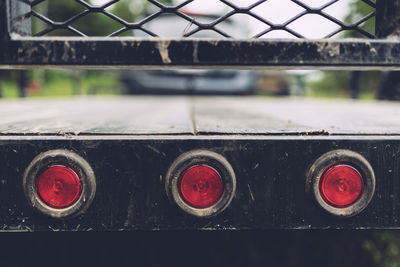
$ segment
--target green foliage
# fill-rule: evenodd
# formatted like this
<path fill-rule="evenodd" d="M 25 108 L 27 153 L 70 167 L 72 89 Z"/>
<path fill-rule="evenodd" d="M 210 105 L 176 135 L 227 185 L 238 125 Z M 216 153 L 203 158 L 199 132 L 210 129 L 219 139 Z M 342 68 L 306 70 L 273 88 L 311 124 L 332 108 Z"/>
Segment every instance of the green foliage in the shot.
<path fill-rule="evenodd" d="M 94 13 L 83 16 L 70 24 L 72 27 L 85 34 L 91 36 L 100 36 L 107 35 L 123 26 L 104 15 L 99 13 Z M 70 0 L 68 1 L 53 1 L 46 1 L 34 8 L 35 10 L 56 22 L 63 22 L 74 17 L 84 11 L 85 7 L 75 1 Z M 32 19 L 33 27 L 33 32 L 36 33 L 48 27 L 48 25 L 38 19 Z M 71 31 L 66 29 L 56 30 L 49 33 L 48 35 L 59 36 L 72 36 L 77 35 Z"/>
<path fill-rule="evenodd" d="M 158 2 L 163 4 L 166 5 L 173 5 L 173 0 L 158 0 Z"/>
<path fill-rule="evenodd" d="M 383 266 L 400 267 L 400 233 L 394 230 L 391 231 L 377 231 L 373 232 L 371 238 L 365 240 L 363 245 L 364 249 L 370 253 L 374 262 L 370 266 Z"/>
<path fill-rule="evenodd" d="M 325 71 L 321 73 L 321 78 L 316 80 L 310 81 L 307 83 L 308 93 L 307 91 L 308 96 L 313 97 L 345 98 L 348 98 L 350 94 L 350 81 L 352 72 L 346 71 Z M 378 85 L 381 76 L 381 72 L 371 71 L 363 71 L 359 80 L 360 86 L 360 97 L 366 99 L 372 99 L 375 93 L 374 92 Z"/>
<path fill-rule="evenodd" d="M 78 94 L 104 94 L 108 95 L 113 94 L 118 94 L 121 87 L 118 77 L 118 73 L 109 71 L 45 71 L 43 81 L 41 82 L 42 86 L 41 90 L 37 93 L 29 96 L 70 96 Z"/>
<path fill-rule="evenodd" d="M 84 95 L 92 94 L 101 95 L 115 95 L 120 93 L 122 86 L 120 83 L 118 72 L 112 71 L 86 71 L 78 70 L 72 71 L 40 70 L 36 70 L 29 73 L 30 78 L 28 84 L 34 82 L 38 83 L 40 88 L 38 91 L 33 91 L 28 87 L 28 97 L 65 97 L 83 94 Z M 0 95 L 5 98 L 14 98 L 19 97 L 18 76 L 18 71 L 12 71 L 7 79 L 2 79 L 0 85 Z"/>
<path fill-rule="evenodd" d="M 362 1 L 358 0 L 359 1 L 353 1 L 350 5 L 350 11 L 345 18 L 344 21 L 347 24 L 352 24 L 356 22 L 365 17 L 373 12 L 374 12 L 374 8 L 373 8 L 367 4 Z M 368 32 L 372 34 L 375 34 L 375 17 L 372 17 L 360 25 L 361 28 Z M 358 32 L 352 31 L 348 31 L 346 32 L 345 33 L 345 37 L 351 37 L 364 38 L 366 37 Z M 377 2 L 374 0 L 372 0 L 372 2 Z"/>
<path fill-rule="evenodd" d="M 120 0 L 119 2 L 113 5 L 111 12 L 117 16 L 128 22 L 132 22 L 136 20 L 137 16 L 143 12 L 144 10 L 144 1 L 121 0 Z"/>
<path fill-rule="evenodd" d="M 104 14 L 98 12 L 88 14 L 71 23 L 70 26 L 89 36 L 107 36 L 120 29 L 123 28 L 123 25 Z M 64 22 L 83 12 L 87 8 L 73 0 L 66 1 L 56 0 L 48 0 L 50 1 L 45 1 L 34 8 L 37 12 L 44 15 L 54 21 L 59 22 Z M 151 9 L 156 7 L 153 4 L 145 0 L 120 0 L 120 1 L 110 6 L 107 11 L 121 18 L 127 22 L 134 22 L 148 13 Z M 33 32 L 37 33 L 47 28 L 48 25 L 44 22 L 34 17 L 32 18 Z M 66 36 L 77 35 L 68 29 L 61 29 L 50 32 L 48 35 L 57 36 Z M 159 0 L 160 3 L 167 5 L 173 5 L 173 0 Z"/>
<path fill-rule="evenodd" d="M 312 97 L 348 97 L 349 88 L 350 72 L 334 71 L 328 71 L 322 73 L 322 78 L 318 80 L 314 81 L 308 83 L 309 90 L 308 95 Z"/>

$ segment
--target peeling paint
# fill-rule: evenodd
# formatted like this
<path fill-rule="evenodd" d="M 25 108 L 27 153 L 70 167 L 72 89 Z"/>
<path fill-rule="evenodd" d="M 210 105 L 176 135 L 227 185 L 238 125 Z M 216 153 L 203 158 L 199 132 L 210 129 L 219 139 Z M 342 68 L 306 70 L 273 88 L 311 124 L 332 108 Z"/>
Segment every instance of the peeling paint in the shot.
<path fill-rule="evenodd" d="M 158 42 L 156 47 L 157 47 L 158 50 L 161 57 L 163 63 L 166 64 L 171 64 L 172 62 L 169 56 L 169 49 L 170 41 L 166 41 L 162 40 L 163 41 Z"/>
<path fill-rule="evenodd" d="M 48 37 L 44 38 L 32 37 L 16 37 L 12 42 L 12 53 L 3 54 L 4 59 L 0 64 L 0 68 L 34 68 L 38 66 L 44 68 L 65 67 L 86 68 L 145 68 L 159 69 L 173 66 L 177 68 L 226 68 L 230 67 L 250 69 L 258 69 L 275 68 L 288 69 L 301 67 L 305 68 L 330 69 L 377 69 L 382 70 L 382 68 L 400 69 L 400 58 L 395 56 L 400 48 L 400 43 L 392 41 L 373 40 L 365 41 L 351 39 L 343 41 L 329 40 L 270 41 L 258 40 L 190 40 L 157 38 L 140 40 L 131 38 L 117 38 L 105 40 L 101 39 Z"/>

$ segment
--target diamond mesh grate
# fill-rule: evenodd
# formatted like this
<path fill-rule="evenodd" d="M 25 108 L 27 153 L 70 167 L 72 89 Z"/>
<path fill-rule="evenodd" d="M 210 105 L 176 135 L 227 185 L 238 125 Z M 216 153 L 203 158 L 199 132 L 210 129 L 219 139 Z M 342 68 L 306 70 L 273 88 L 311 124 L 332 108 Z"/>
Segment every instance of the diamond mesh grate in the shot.
<path fill-rule="evenodd" d="M 257 1 L 231 0 L 189 0 L 177 2 L 156 0 L 102 0 L 35 0 L 31 2 L 32 36 L 108 36 L 195 37 L 248 38 L 305 38 L 309 39 L 353 37 L 374 38 L 374 27 L 376 3 L 372 0 L 332 0 L 328 1 L 318 0 L 261 0 Z M 357 14 L 353 14 L 354 7 L 358 10 Z"/>

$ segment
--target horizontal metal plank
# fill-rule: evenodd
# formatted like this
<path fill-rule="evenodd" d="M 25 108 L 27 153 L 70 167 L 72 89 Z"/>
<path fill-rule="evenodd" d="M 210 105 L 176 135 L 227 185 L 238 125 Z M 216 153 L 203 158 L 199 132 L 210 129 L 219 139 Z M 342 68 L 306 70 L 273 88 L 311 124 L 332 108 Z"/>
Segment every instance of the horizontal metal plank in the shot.
<path fill-rule="evenodd" d="M 282 68 L 289 69 L 293 68 L 366 69 L 400 69 L 400 39 L 371 40 L 359 39 L 325 40 L 282 40 L 260 39 L 249 40 L 213 39 L 198 39 L 134 38 L 130 37 L 112 38 L 58 37 L 25 37 L 15 36 L 3 46 L 0 68 L 33 68 L 37 66 L 44 68 L 62 67 L 97 68 L 225 68 Z"/>
<path fill-rule="evenodd" d="M 371 135 L 376 134 L 400 134 L 400 104 L 395 102 L 365 102 L 349 100 L 322 100 L 295 98 L 259 98 L 255 97 L 245 98 L 202 98 L 196 99 L 194 113 L 196 133 L 221 134 L 326 134 L 334 135 L 341 134 Z"/>
<path fill-rule="evenodd" d="M 365 102 L 346 100 L 318 100 L 295 98 L 227 97 L 165 97 L 132 96 L 126 97 L 98 98 L 94 97 L 67 99 L 27 99 L 23 101 L 0 100 L 0 135 L 144 135 L 148 134 L 157 135 L 173 134 L 178 135 L 224 135 L 228 134 L 251 135 L 400 135 L 400 103 L 394 102 Z"/>
<path fill-rule="evenodd" d="M 34 134 L 38 135 L 49 134 L 113 134 L 194 134 L 189 105 L 187 99 L 181 98 L 164 99 L 150 98 L 82 98 L 78 99 L 49 99 L 18 101 L 1 101 L 0 110 L 0 134 Z"/>

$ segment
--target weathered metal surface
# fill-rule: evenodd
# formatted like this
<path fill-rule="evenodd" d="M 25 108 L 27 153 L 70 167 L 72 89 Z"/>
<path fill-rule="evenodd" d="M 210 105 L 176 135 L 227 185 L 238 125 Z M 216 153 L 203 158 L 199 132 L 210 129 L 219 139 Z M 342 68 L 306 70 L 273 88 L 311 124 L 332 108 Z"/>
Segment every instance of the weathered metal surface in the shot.
<path fill-rule="evenodd" d="M 400 175 L 400 131 L 399 121 L 400 105 L 396 103 L 379 102 L 327 101 L 288 99 L 232 98 L 139 98 L 47 100 L 1 101 L 0 143 L 0 228 L 4 231 L 59 231 L 115 230 L 196 229 L 319 229 L 400 228 L 399 215 L 400 184 L 396 178 Z M 95 173 L 97 188 L 94 201 L 85 214 L 68 220 L 57 220 L 35 212 L 25 197 L 22 185 L 23 174 L 28 165 L 39 153 L 54 149 L 66 149 L 76 153 L 88 161 Z M 205 149 L 221 154 L 229 161 L 236 175 L 237 189 L 230 206 L 222 213 L 212 218 L 197 218 L 186 214 L 170 203 L 165 191 L 164 179 L 168 169 L 179 155 L 195 149 Z M 359 153 L 369 161 L 376 175 L 376 190 L 372 201 L 364 211 L 352 218 L 338 219 L 326 213 L 305 190 L 307 172 L 316 159 L 325 153 L 337 149 L 348 149 Z"/>
<path fill-rule="evenodd" d="M 179 38 L 175 39 L 157 38 L 137 38 L 121 37 L 115 38 L 61 37 L 22 37 L 29 34 L 29 15 L 26 10 L 27 2 L 15 0 L 9 0 L 0 2 L 0 10 L 2 19 L 0 33 L 3 38 L 0 45 L 0 68 L 34 68 L 38 66 L 42 68 L 66 67 L 93 68 L 103 68 L 107 67 L 118 68 L 203 68 L 283 68 L 287 69 L 296 68 L 365 69 L 400 69 L 400 42 L 398 38 L 375 40 L 362 39 L 320 40 L 307 40 L 303 39 L 293 40 L 251 39 L 246 40 L 220 39 L 193 39 Z M 387 16 L 391 21 L 379 24 L 378 29 L 382 37 L 386 37 L 388 31 L 392 33 L 396 18 L 399 0 L 394 1 L 380 1 L 377 10 L 380 18 Z M 345 31 L 359 25 L 341 25 Z M 321 10 L 307 9 L 305 12 L 321 13 Z M 239 9 L 234 12 L 250 12 L 246 9 Z M 365 1 L 368 5 L 375 6 L 371 1 Z M 92 10 L 103 10 L 98 8 L 88 8 Z"/>
<path fill-rule="evenodd" d="M 155 100 L 142 98 L 137 101 L 133 99 L 74 100 L 50 101 L 1 102 L 0 133 L 0 228 L 4 231 L 54 231 L 194 229 L 321 229 L 400 228 L 399 180 L 400 144 L 399 104 L 353 102 L 329 103 L 321 101 L 297 102 L 290 100 L 273 101 L 252 99 L 183 99 Z M 191 67 L 288 68 L 305 68 L 400 69 L 400 42 L 397 36 L 380 40 L 224 40 L 104 38 L 44 38 L 22 37 L 27 31 L 14 30 L 16 13 L 4 6 L 11 1 L 0 1 L 0 68 L 67 67 L 96 68 L 110 67 L 153 68 Z M 23 172 L 35 156 L 51 149 L 67 149 L 75 152 L 87 160 L 94 170 L 98 187 L 94 201 L 85 214 L 70 220 L 61 221 L 36 213 L 24 196 L 22 185 Z M 164 179 L 169 166 L 180 154 L 195 149 L 206 149 L 223 155 L 232 165 L 237 177 L 237 191 L 231 204 L 221 215 L 207 219 L 201 219 L 185 214 L 168 201 L 164 188 Z M 369 161 L 375 172 L 376 180 L 376 191 L 371 203 L 362 213 L 348 219 L 338 219 L 324 212 L 305 191 L 306 173 L 314 161 L 321 155 L 335 149 L 348 149 L 360 153 Z M 392 33 L 396 26 L 378 30 Z M 27 16 L 16 20 L 22 23 L 24 30 Z M 388 4 L 394 1 L 379 1 Z"/>
<path fill-rule="evenodd" d="M 392 136 L 383 137 L 341 136 L 334 137 L 290 136 L 271 137 L 261 136 L 191 136 L 182 137 L 172 136 L 151 136 L 123 137 L 119 136 L 91 137 L 44 137 L 2 136 L 0 140 L 0 202 L 0 228 L 5 231 L 13 230 L 26 231 L 76 231 L 105 230 L 214 229 L 322 229 L 399 228 L 400 192 L 399 172 L 400 152 L 400 138 Z M 68 220 L 57 220 L 35 212 L 26 199 L 21 185 L 23 172 L 36 155 L 47 150 L 60 148 L 74 151 L 87 160 L 94 170 L 97 184 L 96 197 L 85 215 Z M 198 148 L 211 150 L 224 156 L 230 163 L 236 174 L 237 184 L 236 193 L 229 207 L 222 213 L 212 218 L 203 219 L 186 214 L 169 202 L 165 192 L 164 179 L 169 166 L 182 153 Z M 351 218 L 339 219 L 325 212 L 305 190 L 306 175 L 311 165 L 319 156 L 333 149 L 350 149 L 363 155 L 370 163 L 376 174 L 376 190 L 371 202 L 363 212 Z"/>
<path fill-rule="evenodd" d="M 57 99 L 13 101 L 0 101 L 0 134 L 5 135 L 87 135 L 91 134 L 102 135 L 184 134 L 189 135 L 230 134 L 293 135 L 400 135 L 400 104 L 395 102 L 361 102 L 346 100 L 338 100 L 334 101 L 291 98 L 274 99 L 251 97 L 144 97 L 134 97 Z"/>
<path fill-rule="evenodd" d="M 145 67 L 160 68 L 194 67 L 201 68 L 225 68 L 230 67 L 253 68 L 326 68 L 341 69 L 345 68 L 360 69 L 375 69 L 390 68 L 395 69 L 400 67 L 400 43 L 398 39 L 384 40 L 365 40 L 361 39 L 329 40 L 236 40 L 167 39 L 163 38 L 141 39 L 127 37 L 121 38 L 109 38 L 61 37 L 53 38 L 13 37 L 4 53 L 4 57 L 0 64 L 0 68 L 32 68 L 39 65 L 43 68 L 64 67 L 97 68 L 111 67 L 116 68 L 141 68 Z"/>
<path fill-rule="evenodd" d="M 271 99 L 265 98 L 248 98 L 223 98 L 195 99 L 194 112 L 196 133 L 237 134 L 302 134 L 307 135 L 311 134 L 322 135 L 355 134 L 366 135 L 383 134 L 390 134 L 395 135 L 400 134 L 400 104 L 395 102 L 363 102 L 347 100 L 323 100 L 292 98 Z"/>
<path fill-rule="evenodd" d="M 6 134 L 42 135 L 55 134 L 120 134 L 194 134 L 190 110 L 190 101 L 184 98 L 123 98 L 107 98 L 57 99 L 49 99 L 18 101 L 3 101 L 0 107 L 0 134 Z"/>

